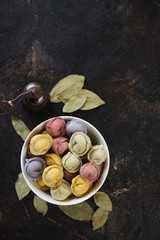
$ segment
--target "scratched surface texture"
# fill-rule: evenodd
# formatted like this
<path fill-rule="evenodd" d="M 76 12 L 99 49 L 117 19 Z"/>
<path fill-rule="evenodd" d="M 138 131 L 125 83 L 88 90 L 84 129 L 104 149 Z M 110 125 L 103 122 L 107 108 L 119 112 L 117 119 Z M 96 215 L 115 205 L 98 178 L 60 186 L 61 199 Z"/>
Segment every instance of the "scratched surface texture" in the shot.
<path fill-rule="evenodd" d="M 37 239 L 94 240 L 160 240 L 160 162 L 159 158 L 160 130 L 160 35 L 160 0 L 80 0 L 53 0 L 7 0 L 0 3 L 0 99 L 11 99 L 21 93 L 26 84 L 33 81 L 41 82 L 49 91 L 55 83 L 63 77 L 72 73 L 83 74 L 86 78 L 85 87 L 97 93 L 107 104 L 90 111 L 78 111 L 70 115 L 83 118 L 91 123 L 102 133 L 108 144 L 111 157 L 111 165 L 108 177 L 101 190 L 106 192 L 111 198 L 113 205 L 113 212 L 109 214 L 109 218 L 106 224 L 100 229 L 93 231 L 90 222 L 81 222 L 73 220 L 65 215 L 54 205 L 49 204 L 49 210 L 46 216 L 42 216 L 33 207 L 33 196 L 31 192 L 23 201 L 18 201 L 14 186 L 17 176 L 20 172 L 20 153 L 23 142 L 13 129 L 10 118 L 13 115 L 23 120 L 31 130 L 39 123 L 53 116 L 62 115 L 62 104 L 51 104 L 47 111 L 35 114 L 28 112 L 21 103 L 12 108 L 7 107 L 4 103 L 0 103 L 0 148 L 1 152 L 0 163 L 0 239 L 13 240 Z M 96 208 L 92 198 L 89 202 Z"/>

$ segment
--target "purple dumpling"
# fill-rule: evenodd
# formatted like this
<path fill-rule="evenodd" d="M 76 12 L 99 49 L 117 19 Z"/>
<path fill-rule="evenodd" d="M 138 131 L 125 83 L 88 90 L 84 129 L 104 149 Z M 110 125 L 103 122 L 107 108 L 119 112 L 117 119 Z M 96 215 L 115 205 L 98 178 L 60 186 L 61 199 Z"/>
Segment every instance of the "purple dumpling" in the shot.
<path fill-rule="evenodd" d="M 85 124 L 81 121 L 76 119 L 74 119 L 72 120 L 68 122 L 67 121 L 66 128 L 66 132 L 69 137 L 71 137 L 72 134 L 76 132 L 82 132 L 86 134 L 87 134 L 87 128 Z"/>

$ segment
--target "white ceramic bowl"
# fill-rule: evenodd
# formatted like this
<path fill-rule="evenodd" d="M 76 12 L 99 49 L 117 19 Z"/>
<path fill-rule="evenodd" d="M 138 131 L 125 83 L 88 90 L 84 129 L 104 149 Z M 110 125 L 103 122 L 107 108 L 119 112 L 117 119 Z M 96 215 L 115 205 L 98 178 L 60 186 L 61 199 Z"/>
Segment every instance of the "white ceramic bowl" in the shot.
<path fill-rule="evenodd" d="M 53 198 L 49 193 L 42 190 L 37 187 L 36 186 L 33 181 L 29 179 L 25 176 L 24 171 L 25 160 L 27 156 L 27 151 L 30 140 L 33 136 L 37 134 L 42 132 L 45 128 L 46 124 L 50 119 L 47 120 L 41 123 L 33 129 L 29 135 L 28 136 L 23 145 L 21 152 L 21 167 L 24 178 L 30 189 L 38 196 L 42 199 L 49 203 L 51 203 L 57 205 L 72 205 L 80 203 L 92 197 L 101 187 L 105 181 L 109 171 L 110 163 L 110 157 L 108 147 L 104 139 L 98 130 L 92 125 L 86 121 L 82 119 L 76 117 L 68 116 L 58 116 L 62 118 L 67 122 L 73 119 L 78 119 L 82 121 L 86 124 L 87 128 L 87 134 L 91 139 L 92 145 L 97 145 L 102 144 L 107 153 L 107 160 L 104 164 L 103 171 L 99 179 L 95 182 L 94 181 L 93 187 L 89 193 L 83 197 L 79 197 L 79 198 L 73 195 L 65 200 L 61 201 L 58 201 Z"/>

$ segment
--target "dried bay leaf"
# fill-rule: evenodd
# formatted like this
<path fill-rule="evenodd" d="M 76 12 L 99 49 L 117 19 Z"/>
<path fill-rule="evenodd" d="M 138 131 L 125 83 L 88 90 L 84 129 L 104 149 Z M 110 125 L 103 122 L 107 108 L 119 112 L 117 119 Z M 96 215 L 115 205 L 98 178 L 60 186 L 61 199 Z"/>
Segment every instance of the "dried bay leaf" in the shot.
<path fill-rule="evenodd" d="M 62 110 L 63 112 L 67 112 L 70 113 L 75 111 L 81 108 L 85 102 L 87 98 L 86 95 L 75 95 L 71 97 L 65 104 Z"/>
<path fill-rule="evenodd" d="M 62 93 L 63 93 L 69 89 L 80 89 L 82 88 L 84 84 L 85 78 L 83 75 L 71 74 L 73 75 L 70 75 L 62 79 L 51 89 L 50 94 L 50 102 L 52 102 L 57 103 L 61 101 L 58 98 L 58 96 L 62 95 Z"/>
<path fill-rule="evenodd" d="M 17 195 L 19 200 L 23 199 L 26 195 L 27 196 L 30 191 L 30 189 L 25 181 L 25 180 L 22 173 L 21 172 L 18 176 L 18 178 L 16 182 L 15 183 L 15 187 Z"/>
<path fill-rule="evenodd" d="M 106 193 L 102 192 L 98 191 L 100 192 L 97 192 L 94 196 L 94 200 L 96 205 L 99 207 L 108 211 L 112 211 L 112 203 L 109 197 Z"/>
<path fill-rule="evenodd" d="M 83 106 L 79 109 L 82 110 L 89 110 L 97 107 L 101 105 L 105 104 L 105 103 L 98 95 L 91 91 L 86 89 L 82 89 L 79 94 L 82 94 L 87 96 L 87 99 Z"/>
<path fill-rule="evenodd" d="M 29 134 L 30 132 L 30 131 L 26 125 L 25 125 L 23 121 L 13 116 L 11 116 L 11 121 L 14 128 L 17 134 L 25 141 L 25 140 Z"/>
<path fill-rule="evenodd" d="M 103 226 L 106 222 L 108 218 L 109 212 L 107 210 L 100 208 L 98 208 L 95 212 L 92 217 L 92 226 L 93 230 L 95 230 Z"/>
<path fill-rule="evenodd" d="M 60 210 L 62 211 L 68 216 L 75 220 L 84 221 L 90 221 L 92 218 L 92 214 L 93 216 L 94 211 L 90 205 L 86 202 L 82 202 L 82 203 L 74 205 L 68 206 L 59 206 Z"/>
<path fill-rule="evenodd" d="M 78 95 L 81 90 L 79 89 L 69 89 L 67 90 L 58 97 L 59 100 L 65 104 L 72 96 L 77 95 Z"/>
<path fill-rule="evenodd" d="M 48 205 L 46 201 L 42 200 L 42 199 L 35 195 L 33 201 L 34 206 L 36 210 L 44 215 L 47 213 L 48 209 Z"/>

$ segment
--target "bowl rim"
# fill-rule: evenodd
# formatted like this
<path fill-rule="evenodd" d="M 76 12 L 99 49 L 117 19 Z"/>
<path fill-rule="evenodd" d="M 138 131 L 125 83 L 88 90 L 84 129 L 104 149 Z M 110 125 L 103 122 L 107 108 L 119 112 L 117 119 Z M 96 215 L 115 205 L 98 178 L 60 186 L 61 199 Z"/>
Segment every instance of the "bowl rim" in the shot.
<path fill-rule="evenodd" d="M 51 118 L 50 118 L 42 122 L 32 129 L 32 130 L 27 137 L 23 144 L 20 155 L 20 164 L 23 176 L 28 186 L 32 191 L 33 193 L 45 201 L 52 204 L 59 205 L 68 206 L 78 204 L 87 200 L 93 196 L 102 186 L 107 178 L 110 167 L 110 155 L 107 143 L 106 142 L 102 135 L 97 128 L 87 121 L 81 118 L 73 116 L 56 116 Z M 42 131 L 43 126 L 45 126 L 47 122 L 54 118 L 59 117 L 65 119 L 63 120 L 69 121 L 73 119 L 81 120 L 82 121 L 86 124 L 88 130 L 88 127 L 92 129 L 96 134 L 98 134 L 107 153 L 107 161 L 105 161 L 106 167 L 105 171 L 103 171 L 101 176 L 100 177 L 96 182 L 100 181 L 99 182 L 98 187 L 92 189 L 89 193 L 82 197 L 77 198 L 79 197 L 74 196 L 74 198 L 70 200 L 71 199 L 68 199 L 61 201 L 56 200 L 49 194 L 38 188 L 33 182 L 33 181 L 27 178 L 24 171 L 24 167 L 25 159 L 27 151 L 28 144 L 31 138 L 32 137 Z M 49 199 L 47 199 L 43 196 L 49 196 Z M 37 129 L 41 129 L 42 130 L 37 131 Z M 98 180 L 102 179 L 101 180 L 101 181 Z"/>

